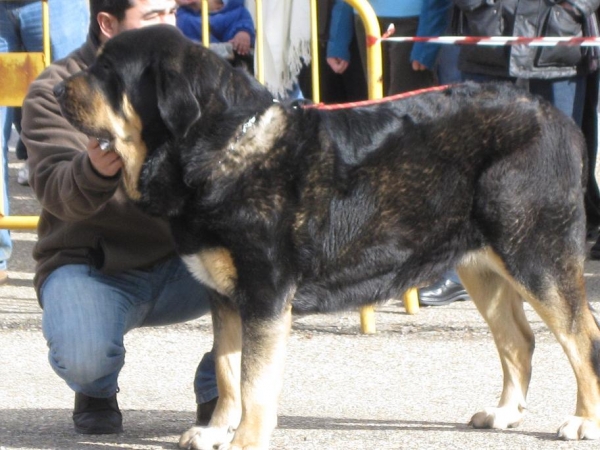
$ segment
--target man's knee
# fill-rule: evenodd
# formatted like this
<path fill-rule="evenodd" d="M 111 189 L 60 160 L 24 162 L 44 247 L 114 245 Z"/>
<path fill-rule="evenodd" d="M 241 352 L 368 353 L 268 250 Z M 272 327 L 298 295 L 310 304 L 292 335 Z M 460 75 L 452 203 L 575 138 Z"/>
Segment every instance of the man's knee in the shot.
<path fill-rule="evenodd" d="M 49 358 L 52 367 L 58 375 L 70 384 L 75 384 L 81 386 L 88 386 L 101 379 L 114 373 L 118 373 L 123 366 L 125 353 L 124 346 L 109 342 L 83 342 L 80 338 L 77 342 L 64 343 L 60 345 L 50 345 Z"/>

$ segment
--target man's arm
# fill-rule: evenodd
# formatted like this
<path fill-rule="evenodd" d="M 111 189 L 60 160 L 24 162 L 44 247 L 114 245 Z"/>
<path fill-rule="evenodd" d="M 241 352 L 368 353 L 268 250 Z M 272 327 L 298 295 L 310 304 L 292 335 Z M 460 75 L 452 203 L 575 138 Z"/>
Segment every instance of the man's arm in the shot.
<path fill-rule="evenodd" d="M 354 31 L 354 15 L 352 7 L 342 0 L 335 0 L 331 13 L 329 27 L 328 40 L 326 50 L 326 60 L 331 69 L 336 73 L 341 74 L 347 69 L 350 61 L 350 46 Z"/>
<path fill-rule="evenodd" d="M 417 36 L 438 36 L 443 35 L 449 24 L 449 11 L 452 5 L 452 0 L 424 0 L 422 6 L 417 32 Z M 423 70 L 427 69 L 432 70 L 441 46 L 438 44 L 421 43 L 417 42 L 413 46 L 411 53 L 411 59 L 413 70 Z"/>

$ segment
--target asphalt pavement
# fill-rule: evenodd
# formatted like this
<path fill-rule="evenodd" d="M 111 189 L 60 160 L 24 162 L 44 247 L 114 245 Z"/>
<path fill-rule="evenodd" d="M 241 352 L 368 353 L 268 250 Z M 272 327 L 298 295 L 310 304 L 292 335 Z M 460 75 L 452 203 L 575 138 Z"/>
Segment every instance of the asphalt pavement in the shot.
<path fill-rule="evenodd" d="M 519 428 L 504 431 L 471 429 L 467 424 L 472 414 L 498 401 L 502 383 L 501 368 L 490 333 L 471 302 L 461 302 L 442 307 L 422 308 L 417 315 L 407 315 L 398 299 L 376 309 L 377 334 L 360 335 L 358 312 L 296 318 L 289 341 L 284 387 L 280 400 L 279 425 L 272 437 L 272 450 L 353 449 L 578 449 L 599 448 L 600 442 L 565 442 L 555 440 L 556 429 L 575 408 L 576 385 L 572 371 L 560 347 L 541 320 L 527 307 L 536 337 L 534 367 L 525 419 Z M 31 255 L 35 231 L 13 231 L 14 253 L 9 266 L 10 283 L 0 288 L 0 450 L 17 449 L 175 449 L 179 434 L 188 428 L 194 421 L 193 374 L 201 356 L 213 343 L 209 317 L 176 326 L 138 329 L 126 335 L 127 361 L 121 375 L 119 401 L 123 412 L 125 432 L 119 435 L 83 436 L 73 432 L 71 418 L 73 394 L 51 370 L 41 329 L 41 314 L 32 285 L 34 265 Z M 16 171 L 22 165 L 11 156 L 11 206 L 13 214 L 36 214 L 39 208 L 29 188 L 16 185 Z M 585 268 L 589 300 L 596 305 L 600 300 L 600 263 L 588 261 Z"/>

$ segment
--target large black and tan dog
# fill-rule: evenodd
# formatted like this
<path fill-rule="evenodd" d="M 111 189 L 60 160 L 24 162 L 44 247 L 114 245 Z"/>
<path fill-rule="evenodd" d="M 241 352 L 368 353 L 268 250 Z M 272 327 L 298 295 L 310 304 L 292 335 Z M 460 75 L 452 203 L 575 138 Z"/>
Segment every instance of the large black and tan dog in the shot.
<path fill-rule="evenodd" d="M 123 179 L 128 195 L 149 213 L 168 217 L 179 251 L 194 274 L 217 293 L 212 306 L 220 399 L 208 428 L 195 427 L 183 434 L 179 444 L 185 448 L 266 449 L 277 420 L 276 408 L 292 311 L 311 313 L 353 308 L 397 296 L 410 287 L 431 281 L 455 264 L 467 289 L 493 332 L 504 372 L 504 385 L 499 405 L 477 412 L 470 421 L 474 427 L 508 428 L 522 420 L 531 372 L 534 338 L 522 308 L 527 300 L 557 336 L 572 365 L 579 385 L 575 412 L 557 431 L 563 439 L 592 439 L 600 437 L 600 332 L 586 301 L 583 275 L 585 222 L 582 193 L 583 141 L 575 125 L 547 103 L 508 86 L 466 84 L 397 101 L 335 111 L 290 108 L 274 102 L 266 89 L 210 52 L 186 40 L 175 28 L 158 26 L 124 33 L 108 41 L 91 68 L 65 81 L 55 90 L 65 116 L 84 133 L 111 141 L 124 162 Z"/>

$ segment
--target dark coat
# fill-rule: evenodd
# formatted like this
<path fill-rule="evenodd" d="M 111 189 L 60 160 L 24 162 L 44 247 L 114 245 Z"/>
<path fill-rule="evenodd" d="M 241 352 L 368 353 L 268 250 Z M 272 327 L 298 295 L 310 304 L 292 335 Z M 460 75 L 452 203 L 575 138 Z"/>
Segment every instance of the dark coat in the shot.
<path fill-rule="evenodd" d="M 590 30 L 589 21 L 596 20 L 594 12 L 600 5 L 600 0 L 575 0 L 568 2 L 574 6 L 576 13 L 571 12 L 559 5 L 557 0 L 453 0 L 459 11 L 459 20 L 455 21 L 458 34 L 473 36 L 567 37 L 578 37 L 597 34 Z M 459 67 L 461 71 L 479 74 L 508 77 L 550 79 L 574 76 L 587 70 L 591 48 L 572 46 L 535 47 L 522 45 L 498 47 L 466 45 L 461 48 Z"/>

